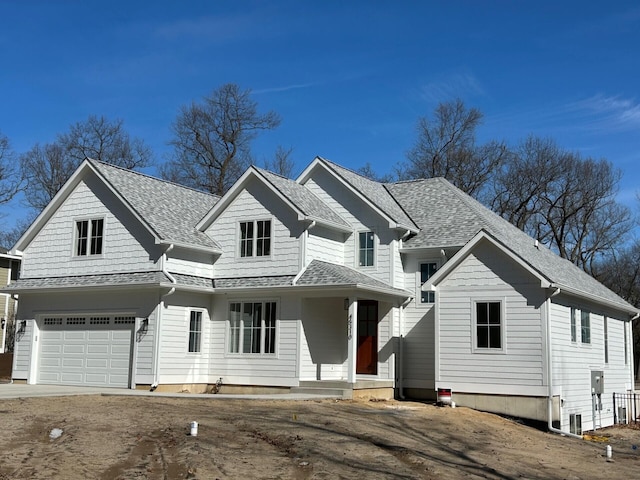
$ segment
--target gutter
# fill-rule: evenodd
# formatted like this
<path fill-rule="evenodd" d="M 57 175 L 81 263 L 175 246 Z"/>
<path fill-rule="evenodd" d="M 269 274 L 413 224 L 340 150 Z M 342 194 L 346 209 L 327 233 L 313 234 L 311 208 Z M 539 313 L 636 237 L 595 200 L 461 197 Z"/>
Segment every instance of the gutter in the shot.
<path fill-rule="evenodd" d="M 550 310 L 551 298 L 561 293 L 561 289 L 557 286 L 554 291 L 549 296 L 545 302 L 545 306 L 547 347 L 547 359 L 548 393 L 548 410 L 547 414 L 548 418 L 548 430 L 555 433 L 575 438 L 582 439 L 582 435 L 578 435 L 558 429 L 553 426 L 553 383 L 552 378 L 553 374 L 552 363 L 552 351 L 550 321 Z"/>
<path fill-rule="evenodd" d="M 168 272 L 166 262 L 167 264 L 168 253 L 174 248 L 174 244 L 169 244 L 167 248 L 163 253 L 161 258 L 162 266 L 162 271 L 171 282 L 172 286 L 169 291 L 161 295 L 156 317 L 156 326 L 154 348 L 155 353 L 153 375 L 154 381 L 151 387 L 151 391 L 154 391 L 157 387 L 159 383 L 160 353 L 160 340 L 161 336 L 162 314 L 165 307 L 165 298 L 173 294 L 176 290 L 175 286 L 176 282 L 175 278 Z"/>

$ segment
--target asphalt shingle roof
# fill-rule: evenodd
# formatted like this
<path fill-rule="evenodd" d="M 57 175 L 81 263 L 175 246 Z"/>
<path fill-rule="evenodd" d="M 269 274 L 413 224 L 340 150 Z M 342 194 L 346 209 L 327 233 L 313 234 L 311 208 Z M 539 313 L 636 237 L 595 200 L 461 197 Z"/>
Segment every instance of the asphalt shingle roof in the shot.
<path fill-rule="evenodd" d="M 323 222 L 349 228 L 351 227 L 344 219 L 312 192 L 304 186 L 294 181 L 260 168 L 254 167 L 265 179 L 293 204 L 309 217 Z"/>
<path fill-rule="evenodd" d="M 169 279 L 160 271 L 121 273 L 73 276 L 19 279 L 1 289 L 8 292 L 35 289 L 92 287 L 126 286 L 158 285 L 162 283 L 168 283 Z"/>
<path fill-rule="evenodd" d="M 218 196 L 199 191 L 118 167 L 93 160 L 89 160 L 91 164 L 104 178 L 149 225 L 162 240 L 200 247 L 207 247 L 220 250 L 219 245 L 205 233 L 198 231 L 195 227 L 198 222 L 219 200 Z"/>
<path fill-rule="evenodd" d="M 392 291 L 397 293 L 402 296 L 410 296 L 409 292 L 395 288 L 388 284 L 363 273 L 346 266 L 331 263 L 318 260 L 313 260 L 307 267 L 297 281 L 295 285 L 302 286 L 361 286 Z"/>
<path fill-rule="evenodd" d="M 536 248 L 534 239 L 441 177 L 386 185 L 389 190 L 411 216 L 420 228 L 420 233 L 405 241 L 403 247 L 409 249 L 431 247 L 462 246 L 484 229 L 517 255 L 533 269 L 553 283 L 582 292 L 588 296 L 595 296 L 628 308 L 632 306 L 595 279 L 567 260 L 562 258 L 541 244 Z"/>

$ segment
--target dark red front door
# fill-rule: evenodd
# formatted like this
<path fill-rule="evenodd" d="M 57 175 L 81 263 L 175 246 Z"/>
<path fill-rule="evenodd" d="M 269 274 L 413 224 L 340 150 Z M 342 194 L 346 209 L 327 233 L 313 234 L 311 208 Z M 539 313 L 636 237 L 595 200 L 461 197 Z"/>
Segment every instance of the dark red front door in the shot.
<path fill-rule="evenodd" d="M 356 373 L 360 374 L 377 375 L 378 346 L 377 330 L 378 322 L 378 302 L 370 300 L 360 300 L 358 303 L 358 316 L 357 329 L 358 341 L 357 354 Z"/>

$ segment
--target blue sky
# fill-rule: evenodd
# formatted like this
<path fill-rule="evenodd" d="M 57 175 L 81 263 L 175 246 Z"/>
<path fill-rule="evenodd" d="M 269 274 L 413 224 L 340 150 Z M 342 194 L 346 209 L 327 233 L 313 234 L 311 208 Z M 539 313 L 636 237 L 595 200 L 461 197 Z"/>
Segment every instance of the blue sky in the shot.
<path fill-rule="evenodd" d="M 48 143 L 71 125 L 93 114 L 122 119 L 128 132 L 145 140 L 153 148 L 158 164 L 169 154 L 170 126 L 180 106 L 201 99 L 223 83 L 233 82 L 251 90 L 262 111 L 273 109 L 283 117 L 280 128 L 261 135 L 252 148 L 258 163 L 272 154 L 278 144 L 291 148 L 299 171 L 318 154 L 354 169 L 368 162 L 381 174 L 403 159 L 416 138 L 415 127 L 418 117 L 430 115 L 437 103 L 458 98 L 486 115 L 478 134 L 481 140 L 497 139 L 515 143 L 529 134 L 554 137 L 561 146 L 595 158 L 607 158 L 624 172 L 620 200 L 637 209 L 635 197 L 640 185 L 640 6 L 634 2 L 520 1 L 383 2 L 375 1 L 239 1 L 235 2 L 209 1 L 19 1 L 0 0 L 0 130 L 9 137 L 16 152 L 26 151 L 37 142 Z M 0 222 L 8 227 L 20 212 L 18 199 L 3 210 L 10 215 Z"/>

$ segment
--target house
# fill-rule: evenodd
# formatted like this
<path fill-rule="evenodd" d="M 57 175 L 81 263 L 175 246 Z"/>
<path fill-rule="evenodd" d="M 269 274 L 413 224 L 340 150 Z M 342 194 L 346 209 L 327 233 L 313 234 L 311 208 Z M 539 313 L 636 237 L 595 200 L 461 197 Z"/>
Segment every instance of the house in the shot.
<path fill-rule="evenodd" d="M 10 351 L 7 344 L 7 333 L 12 325 L 14 315 L 16 307 L 16 301 L 12 298 L 10 294 L 4 293 L 0 293 L 0 355 Z M 20 257 L 18 256 L 9 254 L 7 249 L 0 247 L 0 286 L 4 286 L 8 285 L 13 281 L 17 280 L 20 266 Z"/>
<path fill-rule="evenodd" d="M 3 290 L 20 297 L 13 374 L 14 382 L 87 385 L 181 391 L 272 392 L 339 389 L 349 396 L 435 398 L 437 390 L 451 390 L 456 404 L 548 422 L 550 427 L 573 433 L 614 422 L 612 393 L 633 389 L 631 321 L 639 311 L 566 260 L 562 259 L 441 178 L 387 184 L 377 183 L 318 156 L 294 181 L 251 166 L 222 198 L 91 160 L 83 163 L 13 248 L 23 258 L 20 279 Z"/>

